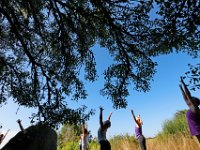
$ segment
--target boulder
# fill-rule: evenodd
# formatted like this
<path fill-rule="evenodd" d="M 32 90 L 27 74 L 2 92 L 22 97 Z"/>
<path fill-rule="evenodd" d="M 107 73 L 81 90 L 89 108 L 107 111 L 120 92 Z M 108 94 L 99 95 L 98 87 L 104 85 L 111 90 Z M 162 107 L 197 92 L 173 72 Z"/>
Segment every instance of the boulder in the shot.
<path fill-rule="evenodd" d="M 56 150 L 57 148 L 57 135 L 54 129 L 51 128 L 45 125 L 38 124 L 38 125 L 28 127 L 28 128 L 24 130 L 17 133 L 1 150 Z"/>

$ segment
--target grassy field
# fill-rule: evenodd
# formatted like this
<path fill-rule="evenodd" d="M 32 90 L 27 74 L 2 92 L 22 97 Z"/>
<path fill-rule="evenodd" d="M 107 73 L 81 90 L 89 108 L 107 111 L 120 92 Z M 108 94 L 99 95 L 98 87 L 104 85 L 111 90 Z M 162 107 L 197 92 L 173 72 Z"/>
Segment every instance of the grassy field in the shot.
<path fill-rule="evenodd" d="M 152 138 L 147 139 L 147 150 L 200 150 L 200 145 L 196 139 L 197 138 L 191 137 L 182 133 L 180 133 L 176 135 L 169 135 L 164 137 L 160 137 Z M 138 143 L 133 136 L 129 136 L 125 135 L 127 136 L 117 136 L 111 139 L 110 140 L 112 150 L 140 150 L 139 144 Z M 78 142 L 72 142 L 74 143 L 69 143 L 65 145 L 62 149 L 63 150 L 78 150 Z M 94 141 L 89 144 L 89 150 L 99 150 L 99 144 L 96 142 Z"/>
<path fill-rule="evenodd" d="M 189 132 L 188 129 L 187 122 L 185 116 L 186 110 L 182 110 L 173 115 L 175 116 L 169 120 L 164 121 L 163 125 L 162 130 L 155 138 L 147 138 L 146 140 L 147 150 L 200 150 L 200 145 L 196 138 L 197 137 L 191 137 Z M 140 150 L 139 144 L 135 138 L 134 136 L 124 135 L 118 135 L 113 137 L 109 140 L 111 144 L 112 150 Z M 78 139 L 75 143 L 75 140 L 71 140 L 71 142 L 64 142 L 64 144 L 61 149 L 60 147 L 58 150 L 78 150 Z M 94 140 L 89 143 L 89 150 L 99 150 L 99 144 Z"/>
<path fill-rule="evenodd" d="M 181 134 L 177 135 L 169 135 L 168 137 L 160 138 L 151 139 L 147 140 L 147 146 L 148 150 L 200 150 L 200 145 L 196 139 L 197 138 L 193 138 L 187 135 Z"/>

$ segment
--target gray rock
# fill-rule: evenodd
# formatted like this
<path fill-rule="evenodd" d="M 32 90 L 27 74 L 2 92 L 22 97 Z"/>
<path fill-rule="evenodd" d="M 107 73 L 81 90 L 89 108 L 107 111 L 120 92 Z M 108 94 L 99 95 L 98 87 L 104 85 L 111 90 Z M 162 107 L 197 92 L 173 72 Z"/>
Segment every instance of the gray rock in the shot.
<path fill-rule="evenodd" d="M 1 150 L 56 150 L 57 148 L 57 135 L 54 129 L 51 128 L 44 125 L 34 125 L 36 126 L 31 126 L 23 131 L 18 132 Z"/>

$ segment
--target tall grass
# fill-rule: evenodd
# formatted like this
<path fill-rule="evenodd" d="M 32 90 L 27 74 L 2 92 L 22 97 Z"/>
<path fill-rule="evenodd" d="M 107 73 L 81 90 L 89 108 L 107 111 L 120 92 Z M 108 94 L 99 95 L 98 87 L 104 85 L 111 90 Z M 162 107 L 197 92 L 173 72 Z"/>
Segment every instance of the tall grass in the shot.
<path fill-rule="evenodd" d="M 163 123 L 162 132 L 161 132 L 154 138 L 147 138 L 146 141 L 147 146 L 147 150 L 200 150 L 200 145 L 196 139 L 196 137 L 191 137 L 188 130 L 187 122 L 185 116 L 186 110 L 182 110 L 184 111 L 179 111 L 175 114 L 173 118 L 169 120 L 167 120 Z M 138 143 L 134 136 L 131 136 L 127 134 L 125 135 L 118 135 L 113 137 L 109 140 L 111 144 L 112 150 L 140 150 L 139 144 Z M 67 142 L 62 149 L 58 149 L 61 150 L 78 150 L 78 141 L 74 142 Z M 92 140 L 89 144 L 89 150 L 99 150 L 99 145 L 97 141 L 98 140 Z"/>
<path fill-rule="evenodd" d="M 200 145 L 196 140 L 194 137 L 190 137 L 188 134 L 182 133 L 178 133 L 180 134 L 171 134 L 160 137 L 162 136 L 160 136 L 153 138 L 147 138 L 147 150 L 200 150 Z M 139 144 L 133 136 L 129 136 L 125 135 L 126 136 L 120 135 L 119 135 L 110 139 L 112 150 L 140 150 Z M 78 141 L 73 141 L 75 142 L 68 142 L 61 148 L 57 150 L 78 150 Z M 99 145 L 97 141 L 93 141 L 89 143 L 89 150 L 99 150 Z"/>
<path fill-rule="evenodd" d="M 114 149 L 119 150 L 117 149 L 121 150 L 138 149 L 139 145 L 137 141 L 134 136 L 129 136 L 127 133 L 126 135 L 122 135 L 114 136 L 114 137 L 110 139 L 111 146 L 113 150 L 116 150 Z"/>
<path fill-rule="evenodd" d="M 174 134 L 162 136 L 162 138 L 158 137 L 155 137 L 157 138 L 147 140 L 147 149 L 150 150 L 200 150 L 200 145 L 196 140 L 194 137 L 190 137 L 187 133 L 187 135 L 184 133 L 177 133 L 179 134 Z"/>

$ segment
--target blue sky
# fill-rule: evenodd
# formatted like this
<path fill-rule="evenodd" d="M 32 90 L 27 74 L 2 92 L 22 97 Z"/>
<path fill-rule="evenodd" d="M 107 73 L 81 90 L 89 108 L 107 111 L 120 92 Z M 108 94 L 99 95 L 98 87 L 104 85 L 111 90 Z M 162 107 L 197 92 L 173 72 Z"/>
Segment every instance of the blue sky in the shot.
<path fill-rule="evenodd" d="M 96 113 L 88 122 L 88 127 L 96 137 L 96 132 L 99 127 L 99 111 L 98 107 L 101 106 L 105 107 L 104 114 L 104 119 L 106 119 L 110 112 L 113 111 L 113 116 L 111 117 L 112 127 L 108 131 L 108 136 L 110 136 L 127 133 L 131 135 L 134 134 L 134 123 L 131 115 L 130 110 L 133 109 L 136 115 L 140 114 L 143 120 L 144 124 L 143 128 L 143 132 L 146 137 L 151 137 L 156 135 L 160 130 L 161 132 L 163 122 L 167 119 L 171 119 L 175 113 L 179 110 L 187 109 L 179 89 L 179 80 L 180 76 L 184 74 L 188 69 L 188 64 L 194 64 L 199 63 L 198 59 L 193 59 L 186 54 L 180 53 L 172 53 L 172 54 L 160 56 L 152 59 L 158 63 L 157 71 L 151 84 L 151 88 L 149 92 L 145 93 L 142 92 L 130 91 L 130 96 L 126 99 L 128 99 L 128 106 L 126 109 L 114 110 L 112 107 L 113 105 L 110 100 L 107 99 L 99 94 L 99 90 L 103 87 L 103 83 L 102 76 L 100 76 L 98 82 L 87 85 L 89 95 L 85 103 L 89 106 L 96 109 Z M 99 47 L 95 47 L 98 72 L 101 75 L 110 62 L 110 59 L 105 49 L 100 49 Z M 192 92 L 195 96 L 200 97 L 199 91 L 195 91 L 197 92 Z"/>
<path fill-rule="evenodd" d="M 126 99 L 128 99 L 128 107 L 124 109 L 115 110 L 111 101 L 104 97 L 100 95 L 99 91 L 103 86 L 104 83 L 103 78 L 103 73 L 107 66 L 111 63 L 111 59 L 106 50 L 97 46 L 92 49 L 94 50 L 97 64 L 97 71 L 99 76 L 98 80 L 93 83 L 85 83 L 86 88 L 88 92 L 88 96 L 86 100 L 81 100 L 78 102 L 70 102 L 69 105 L 71 107 L 77 107 L 83 104 L 87 105 L 90 109 L 96 109 L 95 115 L 91 116 L 90 120 L 87 122 L 89 130 L 91 130 L 92 136 L 97 136 L 97 131 L 99 127 L 99 106 L 103 106 L 105 110 L 104 109 L 103 116 L 104 120 L 106 119 L 110 112 L 114 112 L 111 118 L 112 127 L 108 130 L 108 137 L 111 137 L 115 135 L 124 134 L 128 133 L 130 135 L 134 135 L 134 123 L 131 115 L 130 110 L 133 109 L 136 115 L 140 114 L 142 118 L 144 123 L 143 128 L 143 132 L 146 137 L 152 137 L 156 135 L 160 130 L 161 132 L 163 122 L 168 119 L 171 119 L 175 113 L 179 110 L 187 109 L 178 86 L 180 76 L 184 74 L 188 69 L 188 64 L 194 64 L 199 63 L 199 59 L 194 59 L 186 54 L 182 53 L 178 54 L 174 53 L 153 58 L 158 64 L 157 68 L 157 72 L 154 77 L 152 82 L 150 91 L 146 93 L 133 91 L 130 91 L 130 96 Z M 0 108 L 0 114 L 1 122 L 3 127 L 0 131 L 4 133 L 10 128 L 10 131 L 4 142 L 5 143 L 11 137 L 16 134 L 19 130 L 18 124 L 16 122 L 17 119 L 21 119 L 23 124 L 25 128 L 30 125 L 30 121 L 31 111 L 35 110 L 19 107 L 10 100 L 9 100 L 7 105 Z M 193 92 L 191 93 L 195 96 L 200 97 L 199 91 Z"/>

